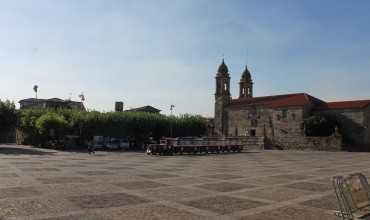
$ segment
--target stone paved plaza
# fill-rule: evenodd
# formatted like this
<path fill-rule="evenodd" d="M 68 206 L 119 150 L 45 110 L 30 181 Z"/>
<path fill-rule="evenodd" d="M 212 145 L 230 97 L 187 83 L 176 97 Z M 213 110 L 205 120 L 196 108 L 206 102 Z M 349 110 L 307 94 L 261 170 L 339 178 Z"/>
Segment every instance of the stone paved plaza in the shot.
<path fill-rule="evenodd" d="M 336 206 L 336 200 L 331 184 L 331 176 L 355 172 L 362 172 L 366 175 L 370 176 L 370 155 L 365 153 L 277 151 L 244 152 L 239 154 L 197 156 L 149 156 L 143 153 L 123 152 L 99 152 L 91 156 L 83 152 L 65 152 L 7 145 L 0 145 L 0 219 L 84 220 L 113 219 L 135 220 L 140 219 L 174 220 L 183 219 L 244 219 L 257 220 L 336 219 L 332 213 Z"/>

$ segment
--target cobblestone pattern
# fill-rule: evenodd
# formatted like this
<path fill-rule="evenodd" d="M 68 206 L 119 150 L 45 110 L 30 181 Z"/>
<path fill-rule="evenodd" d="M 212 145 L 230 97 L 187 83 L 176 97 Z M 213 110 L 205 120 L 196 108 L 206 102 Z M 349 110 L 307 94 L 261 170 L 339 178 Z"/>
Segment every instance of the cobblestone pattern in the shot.
<path fill-rule="evenodd" d="M 0 147 L 0 219 L 19 220 L 81 220 L 155 219 L 159 220 L 212 219 L 255 219 L 272 220 L 301 219 L 312 220 L 323 219 L 327 220 L 334 219 L 333 210 L 338 209 L 331 183 L 331 176 L 359 172 L 370 175 L 370 162 L 368 153 L 276 151 L 259 151 L 234 154 L 199 156 L 148 156 L 143 153 L 121 152 L 97 152 L 94 156 L 83 152 L 61 152 L 9 145 Z M 1 149 L 12 149 L 7 151 Z"/>

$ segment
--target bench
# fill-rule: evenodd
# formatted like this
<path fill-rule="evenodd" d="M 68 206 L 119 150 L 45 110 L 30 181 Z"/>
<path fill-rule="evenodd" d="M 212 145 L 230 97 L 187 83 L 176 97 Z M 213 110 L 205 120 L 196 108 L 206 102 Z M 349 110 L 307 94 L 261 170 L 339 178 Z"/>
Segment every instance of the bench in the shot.
<path fill-rule="evenodd" d="M 333 184 L 337 199 L 340 210 L 335 212 L 335 215 L 345 220 L 360 219 L 370 219 L 370 187 L 366 178 L 363 174 L 360 173 L 350 174 L 348 177 L 338 176 L 333 177 Z"/>

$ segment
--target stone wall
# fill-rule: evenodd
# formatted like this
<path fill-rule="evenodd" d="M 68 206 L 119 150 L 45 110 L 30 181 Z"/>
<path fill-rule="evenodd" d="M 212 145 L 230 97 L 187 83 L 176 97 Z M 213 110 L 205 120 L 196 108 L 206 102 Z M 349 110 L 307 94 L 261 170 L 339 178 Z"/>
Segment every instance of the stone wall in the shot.
<path fill-rule="evenodd" d="M 275 137 L 282 137 L 289 136 L 300 137 L 304 135 L 303 121 L 304 117 L 304 109 L 302 108 L 273 109 L 263 108 L 252 108 L 231 108 L 227 109 L 229 122 L 228 124 L 229 136 L 250 136 L 265 137 L 272 140 Z"/>
<path fill-rule="evenodd" d="M 263 150 L 264 148 L 264 138 L 262 137 L 246 137 L 244 142 L 244 148 L 247 150 Z"/>
<path fill-rule="evenodd" d="M 365 114 L 365 125 L 364 123 L 365 131 L 365 144 L 370 145 L 370 105 L 367 109 L 366 107 Z"/>
<path fill-rule="evenodd" d="M 225 110 L 225 105 L 229 104 L 230 98 L 226 96 L 216 96 L 215 108 L 214 127 L 214 132 L 216 136 L 223 136 L 227 130 L 228 115 L 226 111 Z"/>
<path fill-rule="evenodd" d="M 276 138 L 273 143 L 281 149 L 286 150 L 310 150 L 331 151 L 338 151 L 342 150 L 342 139 L 340 135 L 336 134 L 333 135 L 328 137 L 299 137 L 301 138 L 284 137 Z"/>
<path fill-rule="evenodd" d="M 303 124 L 305 115 L 305 111 L 302 107 L 300 108 L 294 108 L 278 109 L 273 111 L 273 118 L 272 122 L 273 134 L 271 135 L 266 135 L 272 139 L 276 138 L 283 137 L 300 137 L 304 136 L 304 129 Z"/>

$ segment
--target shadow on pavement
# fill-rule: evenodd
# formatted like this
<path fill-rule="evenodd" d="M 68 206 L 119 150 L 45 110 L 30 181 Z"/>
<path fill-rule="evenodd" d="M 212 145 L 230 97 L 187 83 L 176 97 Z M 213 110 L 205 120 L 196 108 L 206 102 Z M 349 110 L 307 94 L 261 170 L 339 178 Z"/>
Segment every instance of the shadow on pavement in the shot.
<path fill-rule="evenodd" d="M 36 149 L 29 149 L 16 147 L 6 146 L 1 146 L 0 144 L 0 156 L 1 154 L 10 155 L 51 155 L 56 153 L 54 152 L 47 152 Z"/>

